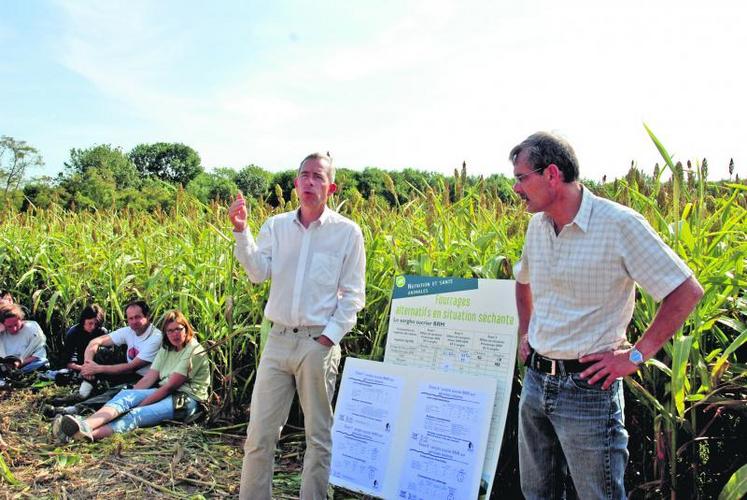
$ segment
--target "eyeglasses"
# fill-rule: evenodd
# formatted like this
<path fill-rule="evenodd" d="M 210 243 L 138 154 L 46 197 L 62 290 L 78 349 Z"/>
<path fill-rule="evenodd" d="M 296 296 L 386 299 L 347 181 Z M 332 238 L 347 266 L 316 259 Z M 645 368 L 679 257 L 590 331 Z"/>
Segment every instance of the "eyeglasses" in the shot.
<path fill-rule="evenodd" d="M 514 179 L 516 184 L 522 183 L 525 179 L 527 177 L 533 173 L 537 173 L 542 171 L 544 169 L 540 168 L 538 168 L 530 171 L 526 173 L 520 174 L 514 174 Z"/>
<path fill-rule="evenodd" d="M 180 325 L 180 326 L 172 328 L 167 329 L 166 332 L 167 334 L 180 333 L 184 331 L 185 331 L 186 328 L 184 326 Z"/>

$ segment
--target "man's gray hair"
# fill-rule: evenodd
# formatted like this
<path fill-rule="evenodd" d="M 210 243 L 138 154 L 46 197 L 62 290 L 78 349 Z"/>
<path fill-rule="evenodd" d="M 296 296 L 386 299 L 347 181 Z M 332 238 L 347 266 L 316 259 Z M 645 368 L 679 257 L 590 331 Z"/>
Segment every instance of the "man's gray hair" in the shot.
<path fill-rule="evenodd" d="M 542 172 L 551 164 L 555 164 L 562 173 L 564 183 L 573 182 L 579 179 L 579 165 L 575 152 L 569 143 L 563 138 L 555 134 L 547 132 L 536 132 L 523 141 L 512 149 L 509 156 L 510 161 L 515 165 L 519 154 L 525 151 L 527 159 L 533 171 Z"/>
<path fill-rule="evenodd" d="M 326 153 L 316 152 L 310 154 L 304 158 L 300 164 L 298 170 L 299 174 L 305 162 L 309 160 L 326 160 L 327 164 L 326 172 L 330 183 L 334 183 L 335 175 L 335 168 L 330 153 L 328 152 Z"/>

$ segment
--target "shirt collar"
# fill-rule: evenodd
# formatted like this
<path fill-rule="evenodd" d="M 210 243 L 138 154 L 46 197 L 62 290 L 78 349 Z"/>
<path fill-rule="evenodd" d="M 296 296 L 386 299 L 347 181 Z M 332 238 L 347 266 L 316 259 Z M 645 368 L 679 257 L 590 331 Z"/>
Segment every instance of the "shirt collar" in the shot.
<path fill-rule="evenodd" d="M 581 185 L 582 193 L 581 203 L 577 212 L 574 218 L 569 225 L 574 223 L 582 232 L 587 232 L 589 226 L 592 210 L 593 203 L 596 196 L 591 193 L 585 186 Z M 551 229 L 553 226 L 553 222 L 549 214 L 543 213 L 543 220 Z"/>
<path fill-rule="evenodd" d="M 584 232 L 587 232 L 589 225 L 592 211 L 592 207 L 595 196 L 586 188 L 582 184 L 582 200 L 578 211 L 572 222 Z"/>
<path fill-rule="evenodd" d="M 311 224 L 310 226 L 318 222 L 318 225 L 322 225 L 329 221 L 332 216 L 332 212 L 333 212 L 330 208 L 325 205 L 324 209 L 318 220 Z M 302 223 L 300 219 L 300 207 L 294 211 L 294 221 L 298 224 L 302 226 Z"/>
<path fill-rule="evenodd" d="M 151 322 L 143 333 L 143 334 L 139 335 L 133 330 L 132 330 L 139 339 L 143 340 L 148 338 L 153 331 L 154 327 L 153 323 Z"/>

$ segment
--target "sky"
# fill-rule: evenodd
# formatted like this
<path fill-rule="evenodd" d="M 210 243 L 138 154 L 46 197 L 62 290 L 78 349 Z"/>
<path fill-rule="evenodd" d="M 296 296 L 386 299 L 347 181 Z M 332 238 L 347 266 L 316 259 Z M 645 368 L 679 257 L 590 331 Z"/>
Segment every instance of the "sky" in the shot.
<path fill-rule="evenodd" d="M 574 145 L 584 178 L 621 177 L 634 161 L 648 174 L 660 157 L 642 125 L 647 123 L 677 161 L 708 159 L 710 178 L 726 178 L 731 157 L 741 178 L 747 177 L 747 102 L 744 82 L 747 40 L 747 3 L 739 0 L 706 2 L 686 0 L 607 2 L 571 0 L 415 1 L 400 0 L 298 1 L 102 1 L 1 0 L 0 9 L 0 133 L 37 147 L 46 164 L 29 175 L 53 175 L 63 170 L 71 149 L 110 143 L 126 152 L 140 143 L 181 142 L 197 150 L 206 169 L 258 165 L 273 172 L 294 168 L 309 151 L 330 151 L 337 166 L 361 170 L 369 165 L 396 171 L 407 167 L 450 174 L 466 160 L 469 175 L 511 174 L 510 149 L 537 129 L 558 132 Z"/>

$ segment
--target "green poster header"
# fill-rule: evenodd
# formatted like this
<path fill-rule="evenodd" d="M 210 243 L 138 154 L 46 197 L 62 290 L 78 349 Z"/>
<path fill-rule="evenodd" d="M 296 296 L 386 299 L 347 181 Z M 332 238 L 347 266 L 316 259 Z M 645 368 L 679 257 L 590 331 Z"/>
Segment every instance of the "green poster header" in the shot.
<path fill-rule="evenodd" d="M 445 278 L 421 276 L 403 275 L 396 277 L 393 290 L 393 299 L 397 299 L 417 296 L 421 296 L 471 290 L 478 290 L 478 279 L 455 278 L 451 277 Z"/>

